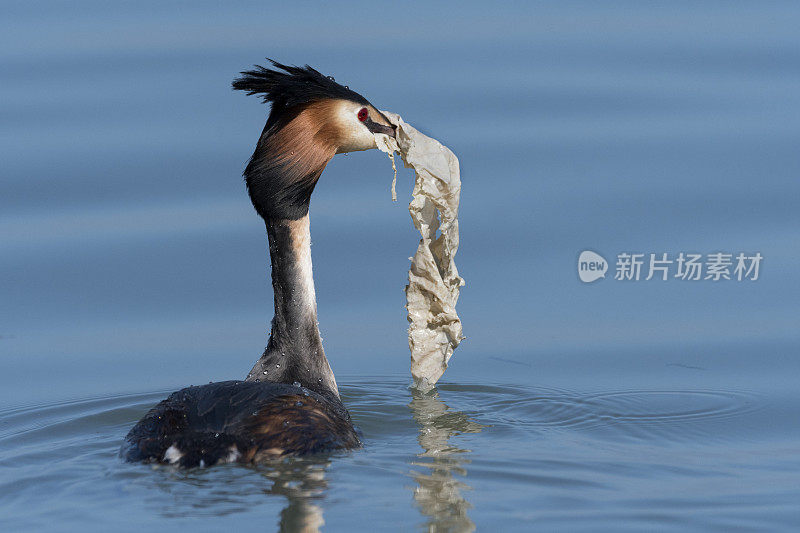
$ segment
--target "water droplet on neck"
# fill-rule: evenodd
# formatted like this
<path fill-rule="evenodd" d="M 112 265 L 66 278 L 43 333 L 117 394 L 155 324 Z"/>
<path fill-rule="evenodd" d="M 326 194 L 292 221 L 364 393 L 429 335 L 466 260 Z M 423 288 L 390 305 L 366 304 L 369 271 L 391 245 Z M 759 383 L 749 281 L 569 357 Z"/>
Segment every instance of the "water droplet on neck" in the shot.
<path fill-rule="evenodd" d="M 297 381 L 295 381 L 294 383 L 293 381 L 293 386 L 296 387 L 300 387 L 301 385 L 301 383 Z"/>
<path fill-rule="evenodd" d="M 280 364 L 276 364 L 276 368 L 280 368 Z"/>

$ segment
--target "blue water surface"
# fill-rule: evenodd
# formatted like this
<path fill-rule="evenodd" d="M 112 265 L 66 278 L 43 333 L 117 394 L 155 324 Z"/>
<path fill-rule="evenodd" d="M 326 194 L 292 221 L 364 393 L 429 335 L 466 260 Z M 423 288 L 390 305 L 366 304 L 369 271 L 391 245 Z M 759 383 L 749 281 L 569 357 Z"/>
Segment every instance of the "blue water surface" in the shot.
<path fill-rule="evenodd" d="M 800 524 L 800 315 L 800 149 L 800 5 L 790 2 L 327 3 L 283 2 L 10 2 L 3 3 L 0 33 L 0 526 L 5 531 L 249 530 L 552 531 L 796 531 Z M 364 450 L 255 468 L 231 466 L 185 472 L 121 463 L 116 453 L 128 428 L 165 394 L 183 386 L 243 377 L 264 348 L 272 307 L 265 231 L 248 200 L 241 175 L 269 111 L 257 99 L 230 91 L 232 77 L 265 57 L 317 67 L 446 144 L 460 157 L 462 173 L 460 273 L 467 279 L 458 306 L 466 337 L 435 392 L 411 391 L 403 291 L 409 260 L 419 240 L 406 211 L 414 176 L 400 170 L 397 203 L 390 202 L 391 165 L 377 150 L 334 157 L 316 188 L 312 204 L 313 255 L 321 332 L 344 399 L 366 440 Z M 614 280 L 616 257 L 621 253 L 760 253 L 763 257 L 758 280 Z M 586 285 L 577 278 L 577 257 L 587 249 L 610 261 L 606 278 Z"/>

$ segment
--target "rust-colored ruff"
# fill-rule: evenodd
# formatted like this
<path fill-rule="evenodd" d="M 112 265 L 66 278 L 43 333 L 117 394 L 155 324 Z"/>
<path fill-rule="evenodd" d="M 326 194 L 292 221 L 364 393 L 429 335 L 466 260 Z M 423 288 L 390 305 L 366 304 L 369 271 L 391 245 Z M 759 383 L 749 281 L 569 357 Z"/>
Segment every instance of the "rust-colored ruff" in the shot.
<path fill-rule="evenodd" d="M 287 183 L 292 183 L 305 179 L 318 179 L 330 159 L 335 155 L 341 134 L 334 117 L 338 101 L 324 100 L 309 104 L 294 114 L 290 114 L 290 118 L 266 138 L 263 148 L 269 153 L 275 154 L 275 162 L 283 167 Z"/>

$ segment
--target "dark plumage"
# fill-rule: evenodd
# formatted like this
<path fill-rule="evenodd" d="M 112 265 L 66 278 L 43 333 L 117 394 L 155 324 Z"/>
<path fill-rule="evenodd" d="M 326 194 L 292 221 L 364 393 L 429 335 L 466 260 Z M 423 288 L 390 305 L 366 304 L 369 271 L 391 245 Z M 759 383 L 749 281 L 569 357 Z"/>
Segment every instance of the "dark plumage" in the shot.
<path fill-rule="evenodd" d="M 347 412 L 340 402 L 299 386 L 261 382 L 227 381 L 185 388 L 172 394 L 153 408 L 127 435 L 122 454 L 127 461 L 150 461 L 172 463 L 184 467 L 209 466 L 222 462 L 260 462 L 285 455 L 317 453 L 332 449 L 358 447 L 360 443 Z"/>
<path fill-rule="evenodd" d="M 266 123 L 265 130 L 270 128 L 281 115 L 291 108 L 326 99 L 337 99 L 353 101 L 365 105 L 370 104 L 363 96 L 336 82 L 333 77 L 326 76 L 309 66 L 301 67 L 285 65 L 267 58 L 273 66 L 280 70 L 269 69 L 259 65 L 254 65 L 254 70 L 240 72 L 241 76 L 232 82 L 232 89 L 247 91 L 248 95 L 261 95 L 264 102 L 272 104 L 269 118 Z"/>

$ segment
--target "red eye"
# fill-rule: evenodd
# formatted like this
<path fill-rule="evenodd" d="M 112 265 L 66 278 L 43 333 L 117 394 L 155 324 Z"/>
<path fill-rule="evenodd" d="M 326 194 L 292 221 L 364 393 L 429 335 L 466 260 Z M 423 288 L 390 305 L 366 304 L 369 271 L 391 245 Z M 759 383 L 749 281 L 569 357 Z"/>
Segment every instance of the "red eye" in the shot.
<path fill-rule="evenodd" d="M 358 112 L 357 116 L 358 120 L 364 122 L 368 117 L 368 112 L 367 108 L 363 108 L 358 111 Z"/>

